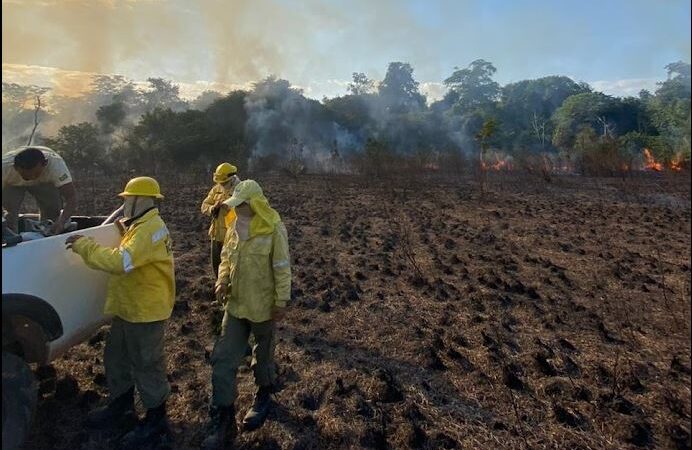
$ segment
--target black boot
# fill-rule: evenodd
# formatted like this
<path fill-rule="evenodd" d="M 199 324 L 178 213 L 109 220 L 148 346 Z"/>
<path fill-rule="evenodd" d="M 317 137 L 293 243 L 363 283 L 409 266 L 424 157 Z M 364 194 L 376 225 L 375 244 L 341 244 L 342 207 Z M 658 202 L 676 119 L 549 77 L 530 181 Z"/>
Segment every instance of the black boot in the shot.
<path fill-rule="evenodd" d="M 243 420 L 243 429 L 246 431 L 252 431 L 262 426 L 269 412 L 271 404 L 271 387 L 259 387 L 255 394 L 253 404 L 246 414 Z"/>
<path fill-rule="evenodd" d="M 235 419 L 235 407 L 233 405 L 224 407 L 212 406 L 209 409 L 209 415 L 210 417 L 206 432 L 207 436 L 202 443 L 202 449 L 207 450 L 214 450 L 226 448 L 226 443 L 232 442 L 237 433 L 237 429 Z"/>
<path fill-rule="evenodd" d="M 135 428 L 124 436 L 121 443 L 123 448 L 128 449 L 139 449 L 146 445 L 158 442 L 161 438 L 169 433 L 169 429 L 166 411 L 166 405 L 165 400 L 160 406 L 152 409 L 147 409 L 146 415 L 143 421 L 138 424 Z"/>
<path fill-rule="evenodd" d="M 134 419 L 134 386 L 122 395 L 109 401 L 106 405 L 96 408 L 88 413 L 86 422 L 87 426 L 94 428 L 100 428 L 117 425 L 127 418 Z"/>

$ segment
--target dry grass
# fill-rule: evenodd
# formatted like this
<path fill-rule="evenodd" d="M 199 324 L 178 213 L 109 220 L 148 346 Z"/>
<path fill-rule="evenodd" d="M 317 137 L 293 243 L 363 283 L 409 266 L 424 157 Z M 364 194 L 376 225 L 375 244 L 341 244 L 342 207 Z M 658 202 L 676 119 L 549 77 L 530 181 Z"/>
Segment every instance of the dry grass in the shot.
<path fill-rule="evenodd" d="M 639 446 L 654 448 L 690 448 L 690 177 L 644 177 L 625 180 L 554 176 L 550 184 L 507 174 L 489 174 L 488 189 L 482 200 L 470 180 L 363 180 L 357 177 L 257 177 L 288 227 L 293 259 L 294 299 L 285 321 L 279 328 L 277 356 L 282 389 L 275 397 L 277 408 L 261 430 L 238 437 L 238 448 L 324 449 L 329 448 L 547 448 L 618 449 Z M 176 448 L 195 448 L 202 439 L 211 376 L 204 352 L 213 342 L 213 322 L 219 317 L 212 307 L 205 220 L 197 210 L 207 188 L 206 181 L 178 176 L 160 180 L 167 199 L 161 211 L 174 235 L 179 305 L 168 327 L 169 369 L 174 392 L 170 402 Z M 86 411 L 105 392 L 102 381 L 102 339 L 93 339 L 54 363 L 56 374 L 43 375 L 44 394 L 33 437 L 26 449 L 114 448 L 114 434 L 92 435 L 81 427 Z M 124 181 L 117 179 L 91 188 L 100 208 L 92 211 L 91 198 L 82 198 L 87 212 L 104 213 L 117 205 L 114 194 Z M 250 403 L 252 382 L 249 372 L 240 373 L 239 417 Z M 77 383 L 76 392 L 64 393 L 73 378 Z"/>

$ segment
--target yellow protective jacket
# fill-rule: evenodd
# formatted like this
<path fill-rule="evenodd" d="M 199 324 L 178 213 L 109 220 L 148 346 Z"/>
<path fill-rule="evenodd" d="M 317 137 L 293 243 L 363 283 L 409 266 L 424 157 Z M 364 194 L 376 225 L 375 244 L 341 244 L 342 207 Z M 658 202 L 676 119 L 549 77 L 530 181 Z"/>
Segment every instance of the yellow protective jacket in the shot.
<path fill-rule="evenodd" d="M 291 270 L 287 231 L 282 222 L 277 222 L 269 234 L 256 234 L 245 241 L 240 240 L 234 224 L 229 227 L 221 254 L 221 260 L 217 285 L 226 284 L 230 287 L 226 293 L 225 308 L 232 316 L 254 322 L 263 322 L 271 319 L 271 311 L 274 306 L 285 307 L 291 295 Z"/>
<path fill-rule="evenodd" d="M 175 299 L 174 259 L 172 252 L 172 242 L 168 230 L 157 209 L 153 208 L 131 222 L 127 227 L 118 248 L 105 247 L 98 244 L 91 238 L 79 238 L 73 245 L 74 251 L 79 254 L 90 268 L 110 273 L 105 310 L 105 314 L 111 314 L 129 322 L 153 322 L 170 318 Z"/>
<path fill-rule="evenodd" d="M 219 201 L 223 201 L 227 199 L 231 196 L 232 192 L 226 191 L 221 185 L 217 184 L 212 187 L 207 196 L 202 203 L 201 207 L 201 211 L 203 214 L 211 217 L 213 213 L 212 211 L 215 204 Z M 218 242 L 223 242 L 227 231 L 223 212 L 213 217 L 211 223 L 208 234 L 211 239 Z M 224 208 L 225 212 L 228 212 L 228 208 Z"/>

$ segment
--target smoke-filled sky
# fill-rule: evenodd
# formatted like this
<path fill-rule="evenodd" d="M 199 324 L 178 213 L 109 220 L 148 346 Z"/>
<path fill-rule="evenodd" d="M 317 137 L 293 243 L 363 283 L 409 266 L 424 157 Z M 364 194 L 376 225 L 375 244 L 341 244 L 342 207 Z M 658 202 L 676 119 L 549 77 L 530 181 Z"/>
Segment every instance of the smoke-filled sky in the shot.
<path fill-rule="evenodd" d="M 275 74 L 304 89 L 307 96 L 318 98 L 344 94 L 352 72 L 364 72 L 374 79 L 382 79 L 389 61 L 410 62 L 423 92 L 437 98 L 444 91 L 441 82 L 458 66 L 464 67 L 480 57 L 497 66 L 496 80 L 503 83 L 555 74 L 566 75 L 614 95 L 636 95 L 641 88 L 655 89 L 655 82 L 665 78 L 665 64 L 679 60 L 690 62 L 690 3 L 686 0 L 357 0 L 2 0 L 2 80 L 52 86 L 65 95 L 83 89 L 88 75 L 95 73 L 119 74 L 141 82 L 149 77 L 163 77 L 181 83 L 182 93 L 190 97 L 209 87 L 224 91 Z"/>

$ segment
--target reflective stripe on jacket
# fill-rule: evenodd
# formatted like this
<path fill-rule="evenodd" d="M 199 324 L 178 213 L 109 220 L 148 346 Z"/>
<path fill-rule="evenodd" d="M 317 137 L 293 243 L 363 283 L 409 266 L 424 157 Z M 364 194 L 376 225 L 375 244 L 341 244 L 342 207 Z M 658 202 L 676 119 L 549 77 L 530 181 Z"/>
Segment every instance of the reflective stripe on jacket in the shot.
<path fill-rule="evenodd" d="M 175 286 L 174 263 L 170 234 L 157 209 L 153 208 L 132 222 L 127 228 L 118 248 L 105 247 L 98 244 L 91 238 L 79 238 L 73 245 L 74 251 L 80 255 L 89 267 L 110 273 L 105 309 L 105 313 L 114 315 L 130 322 L 153 322 L 170 318 L 175 299 Z"/>

